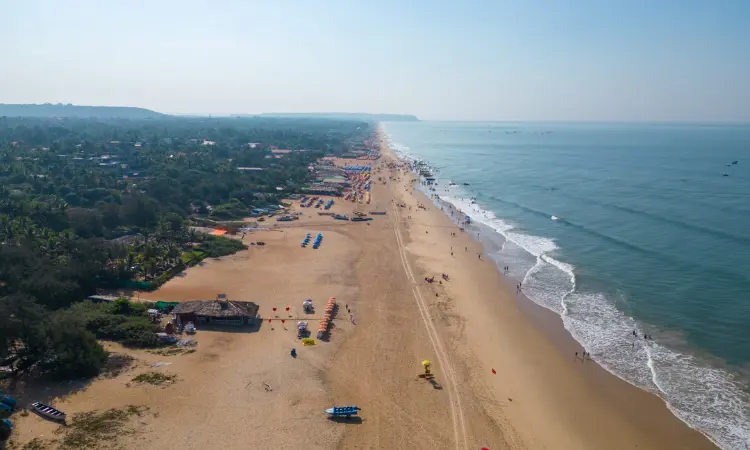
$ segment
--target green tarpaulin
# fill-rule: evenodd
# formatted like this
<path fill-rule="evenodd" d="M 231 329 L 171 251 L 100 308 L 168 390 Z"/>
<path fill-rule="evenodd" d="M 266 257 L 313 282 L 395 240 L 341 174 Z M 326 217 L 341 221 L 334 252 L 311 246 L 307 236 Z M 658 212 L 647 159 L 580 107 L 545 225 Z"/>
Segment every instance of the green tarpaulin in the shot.
<path fill-rule="evenodd" d="M 155 304 L 155 308 L 161 311 L 168 311 L 174 308 L 180 302 L 171 302 L 157 301 Z"/>

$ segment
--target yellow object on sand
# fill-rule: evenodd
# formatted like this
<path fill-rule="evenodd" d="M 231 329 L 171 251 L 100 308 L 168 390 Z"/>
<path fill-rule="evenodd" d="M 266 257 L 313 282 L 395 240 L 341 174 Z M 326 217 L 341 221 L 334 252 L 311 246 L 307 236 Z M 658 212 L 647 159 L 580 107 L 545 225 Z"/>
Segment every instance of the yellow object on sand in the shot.
<path fill-rule="evenodd" d="M 429 360 L 423 360 L 422 363 L 423 367 L 425 367 L 425 369 L 429 368 L 431 364 Z"/>
<path fill-rule="evenodd" d="M 309 338 L 306 338 L 302 339 L 302 344 L 306 346 L 315 345 L 316 343 L 315 339 Z"/>

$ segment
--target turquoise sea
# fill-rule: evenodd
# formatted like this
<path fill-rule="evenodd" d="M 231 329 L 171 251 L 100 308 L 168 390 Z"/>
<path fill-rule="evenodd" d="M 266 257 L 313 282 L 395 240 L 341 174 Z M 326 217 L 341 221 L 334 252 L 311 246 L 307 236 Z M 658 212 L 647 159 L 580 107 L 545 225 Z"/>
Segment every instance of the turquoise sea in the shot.
<path fill-rule="evenodd" d="M 486 247 L 499 266 L 510 265 L 512 278 L 523 282 L 523 293 L 532 300 L 558 314 L 569 333 L 587 349 L 598 363 L 622 379 L 661 396 L 676 416 L 708 436 L 723 449 L 750 449 L 750 394 L 746 384 L 750 367 L 750 125 L 695 125 L 390 122 L 382 124 L 394 150 L 406 157 L 423 160 L 436 169 L 437 185 L 434 192 L 493 233 L 483 233 Z"/>

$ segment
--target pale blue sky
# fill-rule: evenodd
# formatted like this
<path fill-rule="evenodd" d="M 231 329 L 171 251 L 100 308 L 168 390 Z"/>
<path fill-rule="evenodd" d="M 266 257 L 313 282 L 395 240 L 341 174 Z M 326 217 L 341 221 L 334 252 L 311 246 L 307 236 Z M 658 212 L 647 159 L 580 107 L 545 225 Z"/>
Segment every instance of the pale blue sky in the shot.
<path fill-rule="evenodd" d="M 296 0 L 240 1 L 0 0 L 0 103 L 57 103 L 140 106 L 171 113 L 230 113 L 344 111 L 416 114 L 423 119 L 500 120 L 750 121 L 750 0 L 730 1 L 655 0 L 607 1 L 565 0 L 494 1 Z"/>

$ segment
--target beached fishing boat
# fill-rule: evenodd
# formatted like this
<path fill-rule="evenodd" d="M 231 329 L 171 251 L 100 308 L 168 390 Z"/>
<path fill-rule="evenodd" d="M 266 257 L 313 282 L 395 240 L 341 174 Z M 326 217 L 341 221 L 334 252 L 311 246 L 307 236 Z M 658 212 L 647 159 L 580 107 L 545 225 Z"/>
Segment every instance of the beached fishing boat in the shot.
<path fill-rule="evenodd" d="M 361 409 L 357 406 L 351 406 L 335 407 L 335 406 L 325 410 L 325 414 L 326 413 L 333 417 L 345 417 L 349 418 L 352 416 L 356 416 Z"/>
<path fill-rule="evenodd" d="M 51 420 L 62 422 L 65 422 L 66 414 L 48 405 L 43 404 L 39 402 L 35 402 L 30 405 L 32 410 L 38 414 Z"/>
<path fill-rule="evenodd" d="M 0 422 L 0 442 L 6 441 L 10 436 L 12 432 L 13 426 L 12 422 L 7 419 L 3 419 Z"/>
<path fill-rule="evenodd" d="M 6 405 L 7 406 L 11 408 L 15 408 L 17 403 L 15 399 L 11 397 L 0 394 L 0 404 Z"/>

